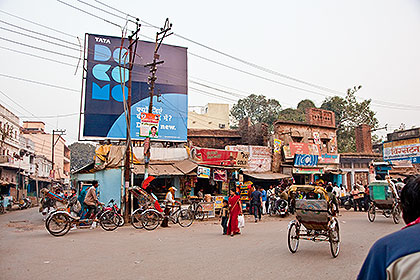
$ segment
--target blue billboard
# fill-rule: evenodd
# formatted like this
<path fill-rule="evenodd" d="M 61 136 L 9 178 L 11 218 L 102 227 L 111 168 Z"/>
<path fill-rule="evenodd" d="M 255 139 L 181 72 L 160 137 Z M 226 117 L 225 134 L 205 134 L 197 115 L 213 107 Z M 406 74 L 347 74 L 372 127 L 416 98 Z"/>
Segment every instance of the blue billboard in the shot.
<path fill-rule="evenodd" d="M 318 155 L 304 154 L 295 154 L 294 162 L 294 166 L 306 167 L 307 166 L 317 166 L 318 162 Z"/>
<path fill-rule="evenodd" d="M 126 124 L 123 101 L 128 95 L 128 66 L 129 56 L 128 49 L 129 42 L 127 38 L 122 42 L 120 37 L 86 34 L 87 47 L 85 51 L 86 66 L 85 83 L 83 99 L 82 137 L 87 140 L 94 139 L 126 139 Z M 187 108 L 188 104 L 187 91 L 187 48 L 162 44 L 159 50 L 160 60 L 165 62 L 158 66 L 153 102 L 153 114 L 160 114 L 159 130 L 158 141 L 187 141 Z M 135 60 L 132 71 L 131 112 L 131 139 L 145 139 L 139 135 L 140 129 L 140 116 L 142 112 L 148 112 L 150 98 L 148 80 L 150 73 L 150 68 L 145 66 L 153 61 L 155 42 L 138 41 Z M 122 82 L 126 83 L 123 91 Z"/>

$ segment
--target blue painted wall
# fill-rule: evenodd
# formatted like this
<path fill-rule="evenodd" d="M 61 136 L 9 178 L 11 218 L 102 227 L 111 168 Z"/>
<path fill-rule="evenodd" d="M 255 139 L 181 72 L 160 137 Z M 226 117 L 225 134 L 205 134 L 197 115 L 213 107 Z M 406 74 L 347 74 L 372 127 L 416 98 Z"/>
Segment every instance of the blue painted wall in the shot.
<path fill-rule="evenodd" d="M 121 169 L 105 169 L 107 170 L 102 170 L 95 173 L 95 178 L 99 183 L 99 200 L 106 204 L 112 199 L 116 201 L 118 205 L 120 205 L 121 199 L 121 179 L 122 174 Z"/>

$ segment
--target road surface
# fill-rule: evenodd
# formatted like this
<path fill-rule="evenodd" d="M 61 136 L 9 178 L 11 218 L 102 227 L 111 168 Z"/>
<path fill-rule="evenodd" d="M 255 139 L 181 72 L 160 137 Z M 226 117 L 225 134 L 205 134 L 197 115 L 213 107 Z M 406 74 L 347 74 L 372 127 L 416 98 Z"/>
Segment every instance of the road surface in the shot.
<path fill-rule="evenodd" d="M 137 230 L 129 225 L 112 232 L 106 232 L 99 228 L 92 230 L 87 229 L 72 231 L 63 237 L 53 237 L 45 230 L 41 215 L 36 208 L 14 211 L 0 216 L 0 279 L 138 279 L 273 279 L 335 279 L 355 279 L 363 261 L 370 247 L 378 238 L 400 229 L 403 224 L 395 225 L 392 220 L 379 215 L 373 224 L 369 222 L 365 213 L 358 213 L 342 210 L 344 215 L 339 217 L 342 244 L 340 255 L 335 260 L 331 256 L 328 243 L 315 243 L 311 241 L 301 241 L 297 254 L 291 254 L 287 247 L 287 226 L 292 216 L 283 219 L 277 218 L 263 217 L 263 221 L 255 224 L 249 217 L 242 234 L 234 237 L 223 236 L 218 221 L 195 222 L 190 228 L 182 228 L 177 225 L 172 225 L 168 228 L 159 228 L 155 231 Z"/>

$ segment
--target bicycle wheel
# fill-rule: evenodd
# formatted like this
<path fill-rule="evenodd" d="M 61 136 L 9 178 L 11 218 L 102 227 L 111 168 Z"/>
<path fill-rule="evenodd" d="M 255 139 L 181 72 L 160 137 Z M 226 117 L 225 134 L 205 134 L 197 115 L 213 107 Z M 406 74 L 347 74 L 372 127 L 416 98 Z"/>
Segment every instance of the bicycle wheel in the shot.
<path fill-rule="evenodd" d="M 1 214 L 5 213 L 5 209 L 2 200 L 0 203 L 0 214 Z"/>
<path fill-rule="evenodd" d="M 194 219 L 194 212 L 186 209 L 182 209 L 178 214 L 177 220 L 179 224 L 183 227 L 188 227 L 193 223 Z"/>
<path fill-rule="evenodd" d="M 370 222 L 374 222 L 375 218 L 375 209 L 376 207 L 374 203 L 372 203 L 369 205 L 368 212 L 368 218 Z"/>
<path fill-rule="evenodd" d="M 330 248 L 332 256 L 335 258 L 338 256 L 340 249 L 340 242 L 339 229 L 339 225 L 337 220 L 335 220 L 335 225 L 329 232 L 329 236 Z"/>
<path fill-rule="evenodd" d="M 141 219 L 141 220 L 143 227 L 147 230 L 152 230 L 156 229 L 159 225 L 161 220 L 161 216 L 155 211 L 151 210 L 147 210 L 142 214 Z"/>
<path fill-rule="evenodd" d="M 397 224 L 400 222 L 400 212 L 401 212 L 398 204 L 393 207 L 392 215 L 394 223 Z"/>
<path fill-rule="evenodd" d="M 143 227 L 142 221 L 141 219 L 143 211 L 144 210 L 139 208 L 132 213 L 131 218 L 131 224 L 134 228 L 138 229 L 142 229 Z"/>
<path fill-rule="evenodd" d="M 290 226 L 288 232 L 288 247 L 291 253 L 295 253 L 297 251 L 299 244 L 299 230 L 295 221 Z"/>
<path fill-rule="evenodd" d="M 116 213 L 112 211 L 108 210 L 104 211 L 99 217 L 99 221 L 100 225 L 104 230 L 108 231 L 112 231 L 116 229 L 118 227 L 119 219 Z"/>
<path fill-rule="evenodd" d="M 197 209 L 196 207 L 195 215 L 195 219 L 202 221 L 203 220 L 205 215 L 203 209 L 202 205 L 198 205 Z"/>
<path fill-rule="evenodd" d="M 54 236 L 62 236 L 66 234 L 70 229 L 71 222 L 70 219 L 67 214 L 63 213 L 54 213 L 47 219 L 46 224 L 46 228 L 49 233 Z"/>

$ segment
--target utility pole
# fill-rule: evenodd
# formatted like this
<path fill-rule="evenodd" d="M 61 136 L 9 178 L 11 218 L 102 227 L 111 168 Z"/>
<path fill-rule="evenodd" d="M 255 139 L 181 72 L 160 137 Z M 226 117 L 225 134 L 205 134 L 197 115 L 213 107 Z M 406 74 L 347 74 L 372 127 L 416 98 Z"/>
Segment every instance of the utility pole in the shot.
<path fill-rule="evenodd" d="M 128 67 L 129 73 L 128 86 L 127 107 L 126 130 L 126 148 L 124 168 L 124 179 L 125 185 L 124 198 L 124 218 L 128 223 L 130 212 L 129 193 L 129 189 L 131 186 L 131 171 L 133 159 L 133 153 L 131 137 L 131 105 L 132 83 L 132 70 L 134 63 L 138 39 L 138 33 L 140 29 L 139 19 L 137 19 L 136 26 L 136 31 L 134 31 L 132 35 L 129 36 L 129 44 L 128 48 L 129 56 L 129 63 Z M 134 51 L 132 50 L 134 45 Z"/>
<path fill-rule="evenodd" d="M 154 94 L 155 82 L 157 79 L 156 75 L 157 69 L 157 65 L 164 63 L 164 61 L 158 61 L 160 57 L 158 51 L 162 43 L 163 39 L 169 36 L 174 33 L 167 33 L 171 30 L 172 26 L 167 17 L 164 24 L 164 27 L 159 30 L 156 34 L 155 47 L 153 59 L 152 63 L 145 65 L 145 67 L 150 67 L 151 76 L 149 76 L 148 80 L 149 86 L 150 84 L 149 91 L 149 97 L 150 99 L 148 113 L 153 113 L 153 98 Z M 150 157 L 150 139 L 151 138 L 147 137 L 144 142 L 144 148 L 145 170 L 144 179 L 148 178 L 148 173 Z"/>
<path fill-rule="evenodd" d="M 53 181 L 55 178 L 54 161 L 54 155 L 55 147 L 59 140 L 62 135 L 65 135 L 66 130 L 64 129 L 56 129 L 58 130 L 53 130 L 52 137 L 52 167 Z M 55 139 L 55 135 L 57 135 L 59 136 L 56 141 Z"/>

